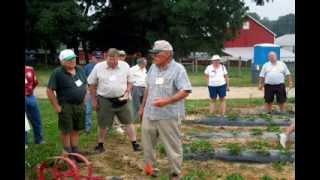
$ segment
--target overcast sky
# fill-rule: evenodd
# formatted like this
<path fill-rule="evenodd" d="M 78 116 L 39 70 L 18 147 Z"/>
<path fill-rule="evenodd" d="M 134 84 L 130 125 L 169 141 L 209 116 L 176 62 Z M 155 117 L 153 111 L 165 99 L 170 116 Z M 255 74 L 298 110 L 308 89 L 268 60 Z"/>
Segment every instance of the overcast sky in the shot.
<path fill-rule="evenodd" d="M 256 12 L 261 18 L 266 17 L 270 19 L 268 20 L 274 20 L 278 19 L 279 16 L 287 15 L 287 14 L 291 13 L 295 14 L 295 0 L 272 0 L 274 1 L 270 0 L 270 1 L 265 3 L 264 6 L 257 6 L 256 3 L 251 0 L 244 0 L 246 4 L 249 8 L 249 12 Z"/>

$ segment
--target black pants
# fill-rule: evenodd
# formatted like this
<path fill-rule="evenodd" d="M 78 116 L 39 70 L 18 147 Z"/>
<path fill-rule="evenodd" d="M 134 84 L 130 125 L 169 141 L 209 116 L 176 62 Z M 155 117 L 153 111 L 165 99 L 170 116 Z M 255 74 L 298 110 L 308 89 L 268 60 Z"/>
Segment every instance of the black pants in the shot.
<path fill-rule="evenodd" d="M 287 98 L 285 84 L 279 84 L 275 85 L 265 84 L 264 89 L 264 94 L 265 102 L 268 103 L 273 103 L 274 99 L 274 95 L 276 95 L 276 99 L 277 103 L 281 104 L 286 102 Z"/>

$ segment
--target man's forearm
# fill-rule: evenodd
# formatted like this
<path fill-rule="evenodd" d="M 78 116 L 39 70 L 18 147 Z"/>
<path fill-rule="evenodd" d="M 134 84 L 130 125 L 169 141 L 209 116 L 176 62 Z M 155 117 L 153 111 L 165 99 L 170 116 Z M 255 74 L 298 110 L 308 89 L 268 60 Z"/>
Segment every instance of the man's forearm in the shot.
<path fill-rule="evenodd" d="M 97 93 L 96 94 L 97 86 L 95 85 L 89 85 L 89 90 L 90 94 L 93 99 L 96 99 Z"/>
<path fill-rule="evenodd" d="M 190 93 L 185 90 L 181 90 L 174 95 L 175 96 L 170 97 L 170 104 L 177 102 L 185 98 L 189 95 L 189 94 Z"/>
<path fill-rule="evenodd" d="M 145 106 L 148 94 L 148 88 L 146 87 L 144 91 L 144 94 L 143 99 L 141 105 L 141 107 L 144 107 Z"/>
<path fill-rule="evenodd" d="M 291 83 L 292 83 L 292 76 L 290 75 L 288 75 L 288 82 Z"/>
<path fill-rule="evenodd" d="M 133 84 L 128 82 L 127 85 L 127 87 L 126 92 L 131 93 L 132 91 Z"/>
<path fill-rule="evenodd" d="M 259 78 L 259 83 L 260 85 L 264 85 L 264 78 L 262 77 Z"/>
<path fill-rule="evenodd" d="M 53 106 L 55 107 L 59 106 L 59 104 L 53 90 L 51 89 L 47 89 L 47 94 L 48 98 Z"/>

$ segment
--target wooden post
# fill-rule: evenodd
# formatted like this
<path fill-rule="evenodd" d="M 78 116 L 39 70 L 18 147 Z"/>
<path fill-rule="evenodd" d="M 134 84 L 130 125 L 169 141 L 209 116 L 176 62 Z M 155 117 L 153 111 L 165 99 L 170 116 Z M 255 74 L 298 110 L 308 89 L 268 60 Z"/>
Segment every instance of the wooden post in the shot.
<path fill-rule="evenodd" d="M 230 70 L 230 59 L 228 57 L 227 62 L 228 70 Z"/>
<path fill-rule="evenodd" d="M 241 57 L 239 57 L 238 64 L 238 77 L 241 77 Z"/>

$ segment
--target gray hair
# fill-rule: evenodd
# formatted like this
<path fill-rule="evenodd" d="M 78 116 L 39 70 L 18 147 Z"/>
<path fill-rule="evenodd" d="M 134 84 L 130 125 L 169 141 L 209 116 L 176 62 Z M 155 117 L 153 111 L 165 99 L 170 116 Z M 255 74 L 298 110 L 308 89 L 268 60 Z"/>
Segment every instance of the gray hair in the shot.
<path fill-rule="evenodd" d="M 146 58 L 142 57 L 137 59 L 137 64 L 140 64 L 138 65 L 143 64 L 147 64 L 147 62 Z"/>
<path fill-rule="evenodd" d="M 277 53 L 274 51 L 270 51 L 268 54 L 268 56 L 273 54 L 277 59 Z"/>

